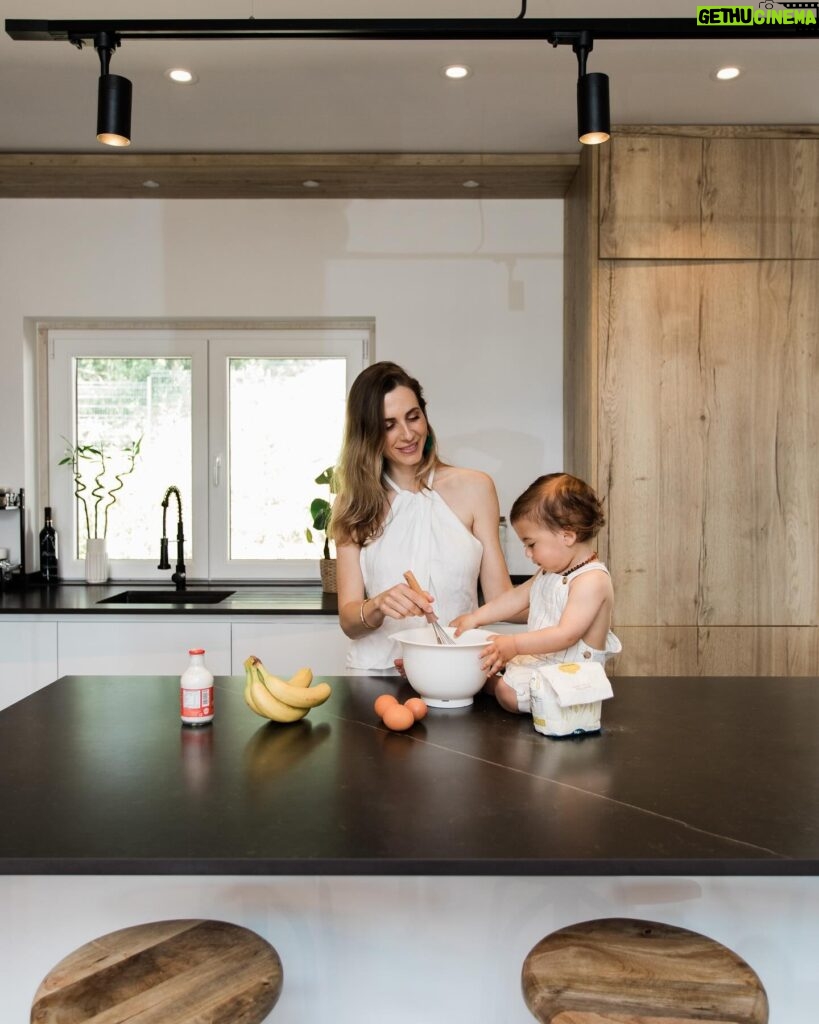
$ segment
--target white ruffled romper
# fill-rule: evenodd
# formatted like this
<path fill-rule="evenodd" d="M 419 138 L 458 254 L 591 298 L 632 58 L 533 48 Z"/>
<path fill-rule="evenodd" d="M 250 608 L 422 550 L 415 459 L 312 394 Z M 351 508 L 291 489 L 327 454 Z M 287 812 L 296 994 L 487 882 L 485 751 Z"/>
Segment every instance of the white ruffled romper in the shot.
<path fill-rule="evenodd" d="M 605 664 L 608 659 L 622 650 L 622 645 L 614 633 L 609 629 L 604 650 L 600 650 L 590 647 L 582 638 L 570 647 L 560 651 L 542 655 L 519 655 L 507 662 L 503 680 L 517 692 L 519 711 L 526 712 L 530 711 L 529 689 L 533 668 L 543 665 L 589 661 Z M 531 585 L 527 631 L 538 630 L 557 625 L 565 609 L 573 580 L 586 572 L 601 571 L 608 573 L 607 567 L 601 561 L 594 561 L 578 568 L 568 579 L 568 583 L 564 584 L 562 574 L 541 572 Z"/>
<path fill-rule="evenodd" d="M 467 528 L 439 494 L 432 489 L 434 470 L 427 479 L 428 490 L 413 492 L 400 489 L 390 478 L 385 477 L 386 483 L 396 492 L 382 532 L 360 549 L 360 563 L 367 596 L 374 596 L 404 581 L 403 572 L 412 571 L 422 586 L 435 597 L 434 608 L 440 621 L 445 625 L 457 616 L 473 611 L 478 608 L 477 587 L 484 546 Z M 392 638 L 392 633 L 425 625 L 425 617 L 420 616 L 401 619 L 386 618 L 380 628 L 351 642 L 346 665 L 350 670 L 382 672 L 394 670 L 394 659 L 401 657 L 401 645 Z"/>

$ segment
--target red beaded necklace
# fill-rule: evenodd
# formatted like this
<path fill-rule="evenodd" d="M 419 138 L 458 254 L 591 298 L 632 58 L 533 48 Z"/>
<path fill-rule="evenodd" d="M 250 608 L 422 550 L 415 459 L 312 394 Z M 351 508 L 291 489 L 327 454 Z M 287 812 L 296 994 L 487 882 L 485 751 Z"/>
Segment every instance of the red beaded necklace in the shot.
<path fill-rule="evenodd" d="M 562 583 L 567 586 L 568 580 L 568 576 L 575 571 L 597 559 L 597 552 L 593 552 L 590 557 L 566 570 L 562 574 Z"/>

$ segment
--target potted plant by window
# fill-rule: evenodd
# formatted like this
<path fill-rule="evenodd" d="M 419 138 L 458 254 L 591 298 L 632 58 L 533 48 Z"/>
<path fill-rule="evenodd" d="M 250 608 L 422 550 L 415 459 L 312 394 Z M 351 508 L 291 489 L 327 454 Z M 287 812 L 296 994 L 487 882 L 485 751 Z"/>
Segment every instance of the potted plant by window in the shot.
<path fill-rule="evenodd" d="M 140 452 L 142 437 L 113 451 L 102 443 L 90 444 L 73 444 L 65 438 L 66 450 L 58 465 L 70 465 L 74 479 L 74 490 L 86 535 L 85 572 L 86 581 L 90 583 L 104 583 L 108 577 L 108 562 L 106 546 L 110 510 L 117 501 L 117 495 L 124 485 L 124 478 L 133 472 Z"/>
<path fill-rule="evenodd" d="M 332 503 L 332 496 L 336 493 L 334 477 L 334 467 L 330 466 L 315 478 L 315 483 L 329 486 L 330 499 L 319 497 L 313 500 L 310 506 L 310 513 L 312 520 L 312 528 L 306 528 L 305 535 L 308 542 L 322 542 L 322 537 L 314 535 L 314 530 L 323 535 L 323 550 L 320 562 L 320 572 L 323 591 L 329 593 L 337 593 L 336 560 L 331 555 L 330 540 L 326 532 L 329 522 Z"/>

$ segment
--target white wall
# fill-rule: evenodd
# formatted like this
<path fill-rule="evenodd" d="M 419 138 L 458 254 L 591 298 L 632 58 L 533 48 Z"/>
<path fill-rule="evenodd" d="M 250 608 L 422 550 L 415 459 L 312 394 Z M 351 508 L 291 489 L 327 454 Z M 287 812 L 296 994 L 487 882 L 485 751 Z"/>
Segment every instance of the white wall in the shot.
<path fill-rule="evenodd" d="M 72 200 L 0 200 L 0 354 L 0 483 L 27 487 L 31 506 L 42 504 L 35 490 L 35 429 L 33 323 L 37 318 L 244 318 L 370 316 L 376 319 L 376 358 L 398 361 L 423 382 L 445 460 L 486 470 L 496 479 L 503 512 L 536 475 L 562 467 L 562 201 L 384 201 L 290 200 L 250 201 Z M 0 545 L 17 550 L 15 516 L 0 517 Z M 513 571 L 525 572 L 529 566 L 513 539 Z M 29 537 L 39 528 L 42 509 L 30 508 Z"/>

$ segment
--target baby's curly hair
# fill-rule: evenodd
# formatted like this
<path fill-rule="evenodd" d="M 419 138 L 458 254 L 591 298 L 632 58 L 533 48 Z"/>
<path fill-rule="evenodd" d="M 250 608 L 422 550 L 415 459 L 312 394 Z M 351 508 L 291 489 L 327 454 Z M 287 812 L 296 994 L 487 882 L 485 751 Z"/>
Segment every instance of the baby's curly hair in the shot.
<path fill-rule="evenodd" d="M 551 473 L 538 478 L 516 500 L 511 508 L 510 517 L 512 524 L 522 519 L 528 519 L 552 530 L 568 530 L 575 533 L 578 541 L 582 542 L 593 538 L 605 524 L 605 515 L 600 501 L 591 487 L 578 478 L 566 473 Z"/>

